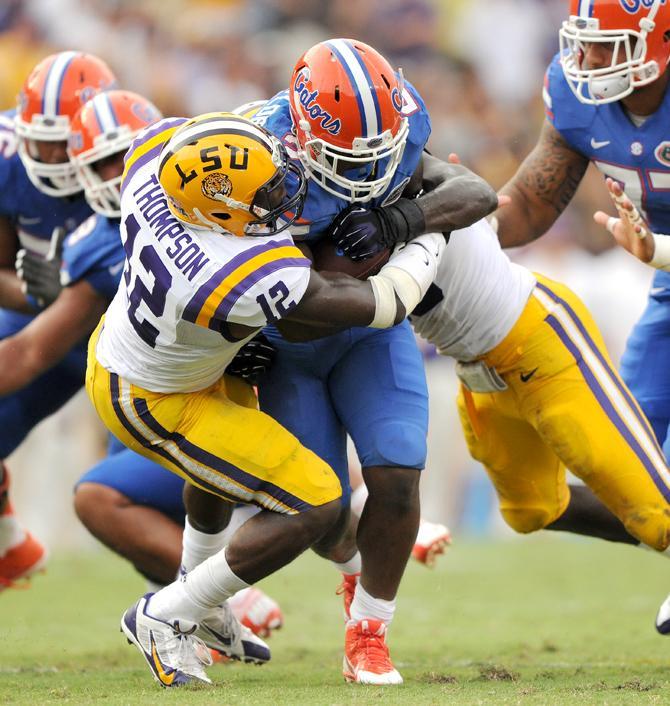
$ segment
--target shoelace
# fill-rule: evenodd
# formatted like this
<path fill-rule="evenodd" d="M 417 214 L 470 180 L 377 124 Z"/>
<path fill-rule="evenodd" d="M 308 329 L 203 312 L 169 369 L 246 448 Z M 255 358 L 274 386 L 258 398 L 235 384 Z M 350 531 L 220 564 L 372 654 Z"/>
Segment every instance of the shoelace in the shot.
<path fill-rule="evenodd" d="M 165 647 L 168 653 L 176 655 L 177 665 L 180 670 L 188 674 L 196 676 L 204 672 L 203 667 L 212 665 L 212 658 L 208 648 L 201 639 L 193 635 L 188 635 L 175 632 L 168 638 L 166 638 Z"/>
<path fill-rule="evenodd" d="M 377 673 L 385 673 L 394 669 L 390 659 L 389 649 L 382 637 L 370 632 L 357 631 L 354 650 L 357 652 L 362 651 L 365 655 L 365 671 L 373 671 Z"/>

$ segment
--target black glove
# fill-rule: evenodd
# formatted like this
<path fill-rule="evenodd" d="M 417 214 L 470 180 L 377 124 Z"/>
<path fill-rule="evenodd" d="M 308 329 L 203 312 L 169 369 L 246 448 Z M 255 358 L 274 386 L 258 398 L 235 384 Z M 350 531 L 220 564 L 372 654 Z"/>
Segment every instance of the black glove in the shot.
<path fill-rule="evenodd" d="M 342 211 L 330 225 L 327 234 L 335 243 L 338 249 L 354 261 L 365 260 L 385 248 L 392 249 L 397 243 L 406 242 L 425 232 L 425 216 L 420 206 L 411 199 L 401 198 L 393 204 L 385 207 L 365 208 L 357 205 L 353 205 Z"/>
<path fill-rule="evenodd" d="M 251 385 L 257 385 L 264 375 L 270 370 L 276 355 L 276 349 L 261 331 L 256 336 L 242 346 L 224 372 L 228 374 L 241 378 Z"/>
<path fill-rule="evenodd" d="M 58 227 L 53 230 L 49 251 L 46 258 L 22 248 L 17 253 L 15 268 L 18 276 L 22 281 L 22 290 L 28 297 L 32 297 L 40 307 L 45 307 L 53 303 L 60 293 L 62 288 L 60 276 L 63 243 L 66 233 L 65 229 Z"/>

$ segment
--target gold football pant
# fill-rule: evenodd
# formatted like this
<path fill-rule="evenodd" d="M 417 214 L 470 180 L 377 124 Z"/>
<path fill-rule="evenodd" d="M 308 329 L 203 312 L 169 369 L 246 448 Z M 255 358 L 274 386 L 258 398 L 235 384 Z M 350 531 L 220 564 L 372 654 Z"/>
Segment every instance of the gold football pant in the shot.
<path fill-rule="evenodd" d="M 482 359 L 502 376 L 509 389 L 493 393 L 472 393 L 462 385 L 458 401 L 461 420 L 471 455 L 485 466 L 498 494 L 502 516 L 514 530 L 525 533 L 544 528 L 563 514 L 571 497 L 566 480 L 566 468 L 583 480 L 635 538 L 658 550 L 665 550 L 670 543 L 670 472 L 647 419 L 611 363 L 599 331 L 585 306 L 574 293 L 564 286 L 541 276 L 520 318 L 503 341 Z"/>
<path fill-rule="evenodd" d="M 89 341 L 86 388 L 98 414 L 110 431 L 129 448 L 174 472 L 196 486 L 232 502 L 254 503 L 264 508 L 286 514 L 295 514 L 337 499 L 341 496 L 341 485 L 332 469 L 272 418 L 258 410 L 253 389 L 241 380 L 226 376 L 206 389 L 188 393 L 155 393 L 131 384 L 105 369 L 96 359 L 95 352 L 102 322 Z"/>

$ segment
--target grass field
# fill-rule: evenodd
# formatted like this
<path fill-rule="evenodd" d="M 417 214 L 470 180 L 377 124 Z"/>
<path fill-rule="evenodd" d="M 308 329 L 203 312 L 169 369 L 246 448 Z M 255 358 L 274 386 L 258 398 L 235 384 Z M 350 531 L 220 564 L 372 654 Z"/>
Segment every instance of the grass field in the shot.
<path fill-rule="evenodd" d="M 631 548 L 550 536 L 485 544 L 462 543 L 454 547 L 434 572 L 413 564 L 405 577 L 390 641 L 395 662 L 406 680 L 401 688 L 356 687 L 342 682 L 340 667 L 343 634 L 339 599 L 333 593 L 338 577 L 326 563 L 309 554 L 263 585 L 281 603 L 286 615 L 286 627 L 272 638 L 273 662 L 263 667 L 217 665 L 210 670 L 215 688 L 160 691 L 142 660 L 117 631 L 120 614 L 143 590 L 143 583 L 126 564 L 109 554 L 54 557 L 46 575 L 37 577 L 29 591 L 7 591 L 0 596 L 0 703 L 5 704 L 273 704 L 535 704 L 629 704 L 670 703 L 670 638 L 660 638 L 652 628 L 657 605 L 670 589 L 670 562 Z"/>

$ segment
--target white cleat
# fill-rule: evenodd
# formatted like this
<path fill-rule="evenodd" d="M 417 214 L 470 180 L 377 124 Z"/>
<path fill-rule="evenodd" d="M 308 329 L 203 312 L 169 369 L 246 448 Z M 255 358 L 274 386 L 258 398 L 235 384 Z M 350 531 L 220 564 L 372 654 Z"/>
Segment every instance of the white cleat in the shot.
<path fill-rule="evenodd" d="M 239 591 L 227 600 L 234 614 L 243 626 L 247 627 L 255 634 L 261 637 L 266 638 L 270 636 L 272 631 L 280 629 L 283 624 L 283 615 L 280 607 L 276 601 L 257 588 L 251 586 Z"/>
<path fill-rule="evenodd" d="M 204 670 L 204 666 L 212 664 L 209 652 L 201 640 L 194 636 L 197 624 L 187 621 L 176 620 L 171 623 L 155 618 L 147 613 L 148 602 L 153 594 L 146 594 L 125 612 L 121 621 L 121 629 L 130 643 L 138 649 L 151 669 L 153 677 L 162 687 L 177 687 L 194 682 L 211 683 Z"/>
<path fill-rule="evenodd" d="M 264 641 L 258 637 L 248 628 L 242 625 L 233 613 L 227 601 L 213 610 L 199 624 L 195 633 L 208 647 L 231 659 L 238 660 L 248 663 L 263 664 L 271 659 L 270 650 Z"/>
<path fill-rule="evenodd" d="M 417 536 L 412 551 L 412 557 L 417 561 L 431 568 L 435 563 L 437 556 L 444 554 L 452 540 L 450 530 L 445 525 L 431 522 L 421 519 Z"/>
<path fill-rule="evenodd" d="M 373 619 L 364 619 L 359 621 L 351 620 L 347 623 L 345 637 L 345 652 L 343 662 L 343 674 L 346 681 L 372 685 L 398 685 L 403 683 L 403 679 L 391 662 L 389 650 L 386 644 L 386 637 L 387 627 L 382 621 Z"/>
<path fill-rule="evenodd" d="M 670 634 L 670 594 L 661 605 L 656 616 L 655 625 L 656 629 L 660 634 L 665 635 Z"/>

